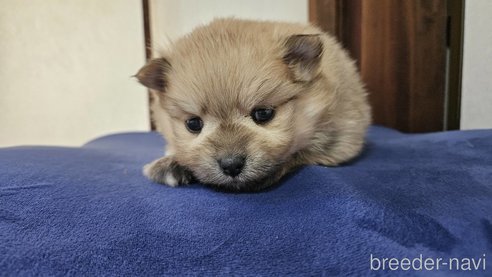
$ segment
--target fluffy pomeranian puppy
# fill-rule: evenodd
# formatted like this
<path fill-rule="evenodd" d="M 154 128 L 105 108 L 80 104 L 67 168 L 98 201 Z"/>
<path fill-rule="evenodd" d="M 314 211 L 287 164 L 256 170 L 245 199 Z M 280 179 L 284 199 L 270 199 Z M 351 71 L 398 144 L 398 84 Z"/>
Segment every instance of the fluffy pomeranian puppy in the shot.
<path fill-rule="evenodd" d="M 196 180 L 202 183 L 233 190 L 259 190 L 276 183 L 287 173 L 302 165 L 317 165 L 334 166 L 352 159 L 360 152 L 363 146 L 366 130 L 370 122 L 370 111 L 365 90 L 353 62 L 335 39 L 314 26 L 288 23 L 231 19 L 218 19 L 207 25 L 196 28 L 193 32 L 176 41 L 168 52 L 146 64 L 136 75 L 139 82 L 152 90 L 155 98 L 152 108 L 157 130 L 162 133 L 167 143 L 165 155 L 144 167 L 144 174 L 153 181 L 171 186 L 175 186 Z"/>

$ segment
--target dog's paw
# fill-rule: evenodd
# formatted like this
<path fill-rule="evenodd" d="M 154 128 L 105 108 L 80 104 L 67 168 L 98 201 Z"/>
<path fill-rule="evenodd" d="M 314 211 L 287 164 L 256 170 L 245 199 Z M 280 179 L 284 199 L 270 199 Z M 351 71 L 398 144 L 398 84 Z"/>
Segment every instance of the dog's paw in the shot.
<path fill-rule="evenodd" d="M 151 180 L 158 183 L 165 184 L 169 186 L 174 187 L 179 186 L 177 185 L 187 184 L 191 182 L 193 178 L 190 172 L 173 160 L 172 156 L 167 156 L 156 160 L 148 164 L 143 167 L 143 174 Z"/>

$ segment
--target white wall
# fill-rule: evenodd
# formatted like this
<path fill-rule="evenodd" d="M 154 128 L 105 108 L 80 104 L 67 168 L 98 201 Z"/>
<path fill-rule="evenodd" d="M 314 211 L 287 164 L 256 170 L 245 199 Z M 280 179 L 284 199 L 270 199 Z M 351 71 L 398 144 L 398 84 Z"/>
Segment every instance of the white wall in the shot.
<path fill-rule="evenodd" d="M 0 147 L 4 146 L 26 144 L 79 145 L 95 137 L 109 133 L 132 130 L 148 130 L 148 107 L 145 89 L 130 78 L 145 61 L 144 53 L 141 0 L 36 0 L 30 1 L 0 0 Z"/>
<path fill-rule="evenodd" d="M 463 63 L 462 96 L 461 121 L 461 129 L 492 128 L 492 33 L 491 29 L 492 23 L 492 1 L 488 0 L 466 1 L 465 6 L 464 56 Z"/>
<path fill-rule="evenodd" d="M 308 22 L 308 0 L 302 0 L 209 0 L 205 1 L 201 0 L 153 0 L 151 2 L 152 16 L 152 21 L 153 49 L 157 50 L 165 48 L 168 44 L 169 40 L 173 40 L 184 34 L 188 33 L 195 27 L 200 24 L 204 24 L 217 17 L 228 17 L 233 16 L 239 18 L 288 21 L 295 22 Z"/>

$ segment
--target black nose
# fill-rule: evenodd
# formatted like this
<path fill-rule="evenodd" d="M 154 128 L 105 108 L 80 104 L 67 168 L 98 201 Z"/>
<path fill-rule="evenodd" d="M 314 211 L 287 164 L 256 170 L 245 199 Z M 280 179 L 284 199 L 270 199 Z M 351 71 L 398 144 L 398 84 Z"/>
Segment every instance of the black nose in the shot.
<path fill-rule="evenodd" d="M 225 174 L 229 176 L 234 177 L 240 174 L 244 166 L 245 162 L 245 157 L 243 156 L 226 156 L 226 157 L 219 159 L 218 162 L 224 173 Z"/>

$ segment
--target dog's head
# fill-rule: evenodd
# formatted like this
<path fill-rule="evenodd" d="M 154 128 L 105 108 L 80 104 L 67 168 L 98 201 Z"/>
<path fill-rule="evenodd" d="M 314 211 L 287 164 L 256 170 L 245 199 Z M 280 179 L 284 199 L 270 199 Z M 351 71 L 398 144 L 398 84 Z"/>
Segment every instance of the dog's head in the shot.
<path fill-rule="evenodd" d="M 174 44 L 173 49 L 163 57 L 152 60 L 138 72 L 137 77 L 140 83 L 157 92 L 159 108 L 164 110 L 173 134 L 164 134 L 168 139 L 172 137 L 173 154 L 177 162 L 191 170 L 197 179 L 204 183 L 236 188 L 251 186 L 260 186 L 275 174 L 301 146 L 314 127 L 310 114 L 315 114 L 318 107 L 309 107 L 299 101 L 315 87 L 319 72 L 319 65 L 323 49 L 320 34 L 278 34 L 273 23 L 233 22 L 225 20 L 199 28 Z"/>

